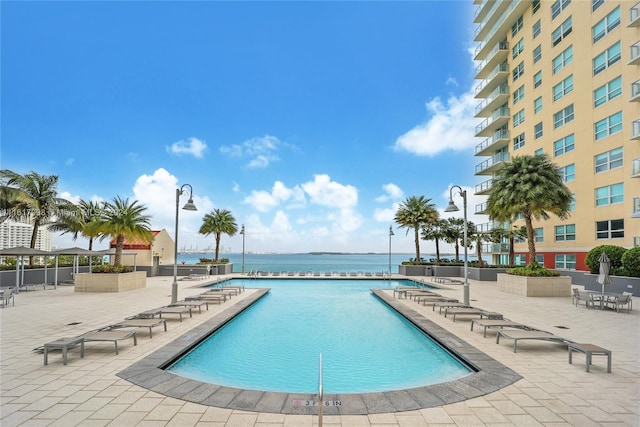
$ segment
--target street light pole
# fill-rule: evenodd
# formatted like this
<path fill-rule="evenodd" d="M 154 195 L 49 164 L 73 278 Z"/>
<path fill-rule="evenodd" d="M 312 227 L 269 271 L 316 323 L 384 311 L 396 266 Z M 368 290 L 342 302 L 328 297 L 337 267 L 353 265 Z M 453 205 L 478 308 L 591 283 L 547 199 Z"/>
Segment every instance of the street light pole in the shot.
<path fill-rule="evenodd" d="M 179 214 L 179 197 L 187 190 L 183 189 L 188 186 L 189 188 L 189 197 L 188 201 L 182 209 L 192 211 L 198 211 L 192 199 L 192 186 L 189 184 L 185 184 L 181 187 L 176 189 L 176 202 L 175 225 L 174 248 L 174 262 L 173 277 L 171 301 L 172 305 L 176 303 L 178 298 L 177 268 L 178 248 L 178 236 Z"/>
<path fill-rule="evenodd" d="M 242 235 L 242 274 L 246 273 L 245 272 L 245 228 L 244 223 L 241 228 L 240 234 Z"/>
<path fill-rule="evenodd" d="M 466 306 L 470 306 L 469 294 L 468 271 L 468 240 L 467 236 L 468 232 L 467 209 L 467 192 L 457 185 L 455 185 L 450 188 L 450 200 L 445 212 L 454 212 L 459 210 L 453 201 L 453 189 L 457 188 L 463 199 L 464 236 L 463 238 L 464 254 L 464 274 L 463 297 L 463 302 Z"/>
<path fill-rule="evenodd" d="M 390 226 L 389 229 L 389 258 L 388 267 L 389 275 L 391 275 L 391 237 L 394 236 L 394 233 L 392 229 L 392 226 Z"/>

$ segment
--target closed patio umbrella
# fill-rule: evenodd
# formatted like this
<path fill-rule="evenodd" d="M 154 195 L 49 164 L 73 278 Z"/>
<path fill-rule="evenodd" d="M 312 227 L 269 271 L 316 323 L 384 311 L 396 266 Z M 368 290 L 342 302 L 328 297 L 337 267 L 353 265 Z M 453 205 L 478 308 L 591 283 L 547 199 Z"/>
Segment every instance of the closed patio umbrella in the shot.
<path fill-rule="evenodd" d="M 609 274 L 610 268 L 610 261 L 606 253 L 603 251 L 599 259 L 599 275 L 596 281 L 602 285 L 602 293 L 604 294 L 605 285 L 610 285 L 612 282 Z"/>

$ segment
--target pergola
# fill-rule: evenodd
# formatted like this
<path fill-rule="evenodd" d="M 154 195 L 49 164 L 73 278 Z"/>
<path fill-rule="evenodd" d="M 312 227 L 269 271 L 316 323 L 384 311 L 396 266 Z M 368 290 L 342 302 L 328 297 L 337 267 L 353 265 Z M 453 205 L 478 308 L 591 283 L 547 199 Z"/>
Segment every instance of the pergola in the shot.
<path fill-rule="evenodd" d="M 46 282 L 46 257 L 53 255 L 49 252 L 20 246 L 21 247 L 17 247 L 2 249 L 0 251 L 0 256 L 5 257 L 16 257 L 16 287 L 15 292 L 19 293 L 20 286 L 24 285 L 24 257 L 39 256 L 45 257 L 45 284 Z"/>

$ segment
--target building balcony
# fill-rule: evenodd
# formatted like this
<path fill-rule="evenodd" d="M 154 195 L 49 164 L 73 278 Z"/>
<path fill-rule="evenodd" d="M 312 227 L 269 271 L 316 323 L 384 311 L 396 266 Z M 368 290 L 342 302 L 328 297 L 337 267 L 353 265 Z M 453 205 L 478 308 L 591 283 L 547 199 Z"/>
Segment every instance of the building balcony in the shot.
<path fill-rule="evenodd" d="M 475 175 L 491 175 L 505 162 L 509 161 L 509 153 L 505 152 L 501 152 L 486 160 L 480 163 L 475 166 Z"/>
<path fill-rule="evenodd" d="M 632 218 L 640 218 L 640 197 L 635 197 L 633 200 L 633 209 Z"/>
<path fill-rule="evenodd" d="M 507 243 L 495 243 L 497 244 L 492 244 L 492 252 L 497 253 L 508 253 L 509 251 L 509 244 Z"/>
<path fill-rule="evenodd" d="M 636 120 L 632 122 L 632 132 L 631 139 L 634 140 L 640 140 L 640 120 Z"/>
<path fill-rule="evenodd" d="M 506 62 L 509 52 L 509 43 L 503 40 L 497 43 L 491 51 L 487 54 L 485 59 L 476 67 L 476 79 L 483 79 L 488 77 L 495 67 L 502 63 Z"/>
<path fill-rule="evenodd" d="M 493 179 L 489 179 L 489 180 L 483 182 L 475 186 L 475 194 L 478 195 L 485 195 L 489 193 L 491 189 Z"/>
<path fill-rule="evenodd" d="M 495 4 L 497 2 L 488 0 L 480 1 L 476 9 L 474 16 L 474 23 L 482 23 L 485 19 L 489 12 Z"/>
<path fill-rule="evenodd" d="M 636 65 L 640 64 L 640 41 L 637 42 L 630 46 L 630 59 L 628 63 L 628 65 Z"/>
<path fill-rule="evenodd" d="M 629 20 L 628 27 L 640 27 L 640 2 L 638 2 L 629 9 Z"/>
<path fill-rule="evenodd" d="M 474 34 L 474 40 L 479 41 L 485 38 L 490 31 L 494 28 L 503 16 L 505 10 L 509 6 L 509 1 L 489 1 L 487 5 L 480 10 L 485 13 L 477 13 L 476 17 L 474 17 L 474 22 L 479 23 Z M 478 15 L 484 15 L 484 19 L 479 19 Z"/>
<path fill-rule="evenodd" d="M 508 100 L 509 96 L 509 89 L 508 84 L 504 83 L 494 89 L 476 108 L 475 111 L 475 117 L 486 117 L 490 116 L 493 111 L 500 106 L 506 104 Z"/>
<path fill-rule="evenodd" d="M 510 134 L 507 128 L 500 128 L 491 136 L 487 138 L 477 145 L 475 149 L 475 156 L 487 156 L 500 149 L 508 145 L 510 140 Z"/>
<path fill-rule="evenodd" d="M 530 0 L 512 0 L 498 2 L 509 6 L 506 10 L 500 14 L 495 14 L 501 16 L 491 28 L 487 30 L 488 25 L 484 26 L 481 30 L 476 33 L 475 41 L 482 42 L 476 51 L 476 55 L 474 59 L 479 60 L 485 59 L 488 52 L 491 48 L 503 38 L 507 31 L 531 4 Z"/>
<path fill-rule="evenodd" d="M 634 81 L 636 82 L 631 83 L 631 98 L 628 100 L 631 102 L 640 102 L 640 80 Z"/>
<path fill-rule="evenodd" d="M 509 76 L 509 68 L 507 63 L 503 62 L 494 68 L 488 76 L 475 87 L 475 98 L 488 98 L 496 88 L 507 84 L 507 80 Z"/>
<path fill-rule="evenodd" d="M 494 111 L 492 115 L 481 122 L 476 128 L 476 135 L 474 136 L 480 137 L 485 136 L 489 136 L 499 128 L 507 124 L 510 118 L 509 107 L 503 106 Z"/>
<path fill-rule="evenodd" d="M 476 205 L 475 208 L 475 214 L 486 214 L 487 203 L 485 201 L 484 203 Z"/>
<path fill-rule="evenodd" d="M 481 232 L 482 233 L 488 233 L 492 231 L 495 228 L 493 223 L 491 222 L 486 222 L 488 223 L 477 224 L 476 227 L 477 231 Z"/>
<path fill-rule="evenodd" d="M 638 159 L 636 159 L 632 160 L 632 173 L 631 177 L 634 178 L 640 178 L 640 158 Z"/>

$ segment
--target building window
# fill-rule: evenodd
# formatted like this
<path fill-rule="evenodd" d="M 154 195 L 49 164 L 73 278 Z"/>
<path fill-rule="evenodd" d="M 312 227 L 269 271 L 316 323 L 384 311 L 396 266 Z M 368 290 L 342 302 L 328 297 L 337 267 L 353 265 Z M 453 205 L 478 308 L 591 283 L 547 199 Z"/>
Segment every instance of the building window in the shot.
<path fill-rule="evenodd" d="M 618 183 L 607 186 L 601 187 L 595 189 L 595 203 L 596 207 L 609 205 L 618 203 L 622 203 L 624 200 L 624 188 L 623 183 Z"/>
<path fill-rule="evenodd" d="M 534 14 L 539 10 L 540 6 L 540 0 L 533 0 L 532 7 L 533 11 L 531 12 Z"/>
<path fill-rule="evenodd" d="M 541 45 L 539 45 L 534 49 L 533 54 L 533 59 L 534 63 L 538 62 L 541 59 L 542 55 L 541 49 Z"/>
<path fill-rule="evenodd" d="M 525 266 L 526 264 L 526 255 L 524 254 L 515 254 L 514 257 L 514 265 L 517 266 Z"/>
<path fill-rule="evenodd" d="M 524 95 L 524 85 L 521 86 L 513 92 L 513 103 L 514 105 L 518 103 L 519 101 L 523 99 Z"/>
<path fill-rule="evenodd" d="M 573 53 L 572 46 L 570 46 L 560 54 L 554 58 L 552 62 L 553 68 L 553 74 L 558 72 L 570 63 L 572 62 L 573 58 Z"/>
<path fill-rule="evenodd" d="M 567 153 L 574 150 L 574 134 L 571 134 L 559 140 L 554 142 L 554 156 L 559 156 Z"/>
<path fill-rule="evenodd" d="M 524 123 L 525 117 L 524 109 L 522 109 L 513 116 L 513 127 L 516 127 L 521 124 Z"/>
<path fill-rule="evenodd" d="M 534 127 L 534 138 L 537 139 L 541 138 L 543 135 L 543 123 L 541 122 L 539 123 L 537 123 Z"/>
<path fill-rule="evenodd" d="M 595 140 L 597 141 L 618 132 L 622 131 L 622 112 L 620 111 L 610 116 L 595 123 L 594 128 L 594 132 Z"/>
<path fill-rule="evenodd" d="M 566 20 L 558 27 L 552 32 L 552 46 L 556 46 L 558 44 L 572 32 L 572 18 L 571 16 Z"/>
<path fill-rule="evenodd" d="M 540 71 L 536 73 L 533 78 L 534 80 L 534 88 L 535 88 L 539 87 L 542 83 L 542 71 Z"/>
<path fill-rule="evenodd" d="M 555 241 L 574 241 L 576 237 L 575 224 L 569 224 L 567 225 L 563 225 L 555 226 Z"/>
<path fill-rule="evenodd" d="M 514 82 L 520 77 L 524 74 L 524 62 L 522 62 L 517 66 L 516 66 L 512 72 L 513 80 Z"/>
<path fill-rule="evenodd" d="M 515 59 L 518 55 L 524 51 L 524 40 L 522 39 L 520 39 L 517 43 L 516 42 L 512 48 L 512 58 Z"/>
<path fill-rule="evenodd" d="M 534 40 L 541 32 L 541 27 L 540 20 L 539 20 L 533 25 L 532 30 Z"/>
<path fill-rule="evenodd" d="M 534 113 L 536 114 L 542 110 L 542 97 L 539 97 L 534 100 Z"/>
<path fill-rule="evenodd" d="M 570 122 L 574 119 L 574 108 L 573 103 L 560 111 L 554 114 L 554 130 Z"/>
<path fill-rule="evenodd" d="M 563 182 L 567 183 L 575 180 L 575 164 L 571 164 L 566 166 L 559 169 L 562 179 Z"/>
<path fill-rule="evenodd" d="M 600 173 L 605 172 L 612 169 L 618 168 L 623 166 L 623 149 L 624 148 L 620 147 L 609 151 L 595 156 L 595 173 Z"/>
<path fill-rule="evenodd" d="M 555 269 L 565 269 L 576 270 L 576 254 L 555 254 Z"/>
<path fill-rule="evenodd" d="M 551 9 L 551 13 L 552 19 L 553 19 L 559 15 L 571 2 L 571 0 L 557 0 L 552 4 Z"/>
<path fill-rule="evenodd" d="M 525 144 L 525 134 L 523 133 L 513 138 L 513 149 L 516 150 L 524 146 Z"/>
<path fill-rule="evenodd" d="M 573 75 L 570 75 L 557 85 L 553 87 L 553 100 L 556 101 L 560 99 L 564 96 L 569 93 L 573 90 Z"/>
<path fill-rule="evenodd" d="M 594 91 L 594 107 L 597 107 L 622 94 L 622 80 L 621 76 L 619 76 L 602 86 L 598 88 Z"/>
<path fill-rule="evenodd" d="M 624 219 L 616 219 L 612 220 L 598 221 L 596 223 L 596 238 L 601 239 L 624 238 Z"/>
<path fill-rule="evenodd" d="M 593 60 L 593 75 L 597 75 L 599 73 L 603 71 L 621 59 L 620 41 L 619 41 L 597 56 Z"/>
<path fill-rule="evenodd" d="M 535 156 L 540 156 L 544 154 L 544 151 L 541 147 L 540 149 L 537 149 L 534 153 Z"/>
<path fill-rule="evenodd" d="M 595 43 L 599 40 L 605 36 L 620 24 L 620 8 L 618 5 L 614 10 L 601 20 L 592 27 L 592 35 L 593 43 Z"/>
<path fill-rule="evenodd" d="M 523 27 L 523 16 L 520 16 L 512 26 L 512 37 L 514 37 Z"/>
<path fill-rule="evenodd" d="M 543 242 L 543 229 L 541 226 L 540 228 L 536 228 L 534 229 L 535 241 L 536 243 L 541 242 Z"/>
<path fill-rule="evenodd" d="M 605 1 L 606 0 L 592 0 L 592 12 L 599 8 Z"/>
<path fill-rule="evenodd" d="M 576 208 L 575 195 L 576 194 L 572 194 L 572 197 L 570 202 L 569 209 L 570 212 L 574 212 Z"/>

